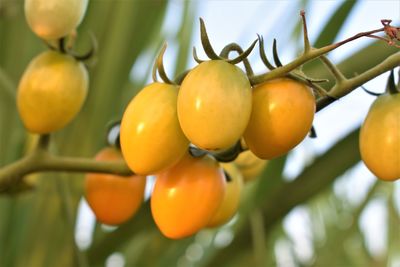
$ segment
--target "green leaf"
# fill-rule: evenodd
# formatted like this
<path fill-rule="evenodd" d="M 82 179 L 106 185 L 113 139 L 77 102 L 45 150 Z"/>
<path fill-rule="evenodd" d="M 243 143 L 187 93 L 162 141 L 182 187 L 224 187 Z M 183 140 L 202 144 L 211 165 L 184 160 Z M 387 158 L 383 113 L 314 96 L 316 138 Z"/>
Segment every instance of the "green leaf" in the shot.
<path fill-rule="evenodd" d="M 353 0 L 347 0 L 342 3 L 332 15 L 326 24 L 315 42 L 314 47 L 318 47 L 317 48 L 333 43 L 337 35 L 342 28 L 341 25 L 343 25 L 350 14 L 357 1 Z"/>

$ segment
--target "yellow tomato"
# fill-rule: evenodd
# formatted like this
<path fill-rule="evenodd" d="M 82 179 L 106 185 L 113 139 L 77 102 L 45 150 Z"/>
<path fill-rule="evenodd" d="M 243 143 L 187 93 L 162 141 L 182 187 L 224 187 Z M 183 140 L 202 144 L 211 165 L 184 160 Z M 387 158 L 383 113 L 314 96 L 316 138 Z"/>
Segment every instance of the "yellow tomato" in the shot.
<path fill-rule="evenodd" d="M 268 162 L 269 161 L 261 159 L 256 156 L 249 150 L 239 154 L 239 155 L 234 161 L 234 162 L 240 171 L 243 177 L 244 182 L 248 182 L 253 180 L 258 177 L 262 171 L 266 166 Z"/>
<path fill-rule="evenodd" d="M 87 95 L 88 87 L 88 74 L 83 64 L 77 61 L 71 56 L 52 51 L 47 51 L 42 53 L 33 59 L 25 71 L 19 83 L 17 98 L 17 104 L 20 116 L 26 128 L 31 132 L 43 134 L 52 132 L 61 129 L 66 125 L 75 117 L 82 107 Z"/>
<path fill-rule="evenodd" d="M 88 4 L 88 0 L 25 0 L 24 10 L 25 8 L 25 14 L 28 24 L 34 33 L 43 39 L 49 40 L 62 38 L 72 32 L 81 22 L 85 13 Z"/>
<path fill-rule="evenodd" d="M 210 150 L 218 150 L 228 148 L 232 146 L 239 140 L 243 133 L 249 120 L 251 109 L 251 88 L 248 78 L 240 68 L 221 60 L 211 60 L 200 64 L 188 73 L 181 86 L 178 97 L 178 113 L 179 121 L 183 131 L 190 141 L 197 146 L 203 149 Z"/>
<path fill-rule="evenodd" d="M 221 164 L 225 170 L 229 177 L 227 182 L 226 189 L 222 202 L 217 211 L 213 216 L 210 221 L 207 225 L 209 227 L 214 227 L 219 226 L 228 222 L 236 213 L 239 205 L 242 187 L 243 187 L 243 179 L 241 174 L 238 168 L 232 163 Z"/>
<path fill-rule="evenodd" d="M 262 159 L 272 159 L 286 153 L 297 145 L 304 139 L 311 128 L 315 111 L 315 100 L 311 89 L 299 82 L 285 78 L 268 81 L 253 88 L 253 107 L 249 123 L 244 134 L 244 138 L 250 150 L 258 157 Z"/>
<path fill-rule="evenodd" d="M 388 181 L 392 181 L 400 179 L 400 93 L 392 95 L 388 93 L 377 98 L 371 107 L 365 120 L 361 128 L 359 142 L 361 157 L 363 161 L 371 172 L 375 174 L 380 179 Z"/>
<path fill-rule="evenodd" d="M 226 183 L 224 174 L 218 163 L 208 155 L 201 158 L 194 158 L 187 153 L 175 166 L 161 173 L 157 176 L 151 199 L 151 209 L 154 220 L 161 232 L 166 236 L 173 239 L 183 238 L 192 235 L 206 226 L 221 204 L 224 196 Z"/>
<path fill-rule="evenodd" d="M 132 217 L 137 211 L 143 201 L 146 180 L 146 176 L 133 175 L 129 177 L 123 177 L 111 174 L 93 173 L 86 174 L 85 185 L 85 194 L 88 203 L 99 221 L 105 224 L 114 225 L 123 223 Z M 122 160 L 122 156 L 119 151 L 113 148 L 105 148 L 98 153 L 95 160 L 102 161 L 109 161 Z"/>
<path fill-rule="evenodd" d="M 188 148 L 189 142 L 183 133 L 180 127 L 177 116 L 176 106 L 178 90 L 177 86 L 161 83 L 152 83 L 140 91 L 129 104 L 124 113 L 121 123 L 120 141 L 123 155 L 129 167 L 136 173 L 145 175 L 156 173 L 173 165 L 184 155 Z"/>

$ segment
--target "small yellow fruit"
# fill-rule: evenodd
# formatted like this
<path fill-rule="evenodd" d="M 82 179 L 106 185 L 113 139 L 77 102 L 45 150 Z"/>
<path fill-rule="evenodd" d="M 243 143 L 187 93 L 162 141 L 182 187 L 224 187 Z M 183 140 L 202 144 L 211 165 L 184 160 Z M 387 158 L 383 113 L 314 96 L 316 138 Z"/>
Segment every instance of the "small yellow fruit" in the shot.
<path fill-rule="evenodd" d="M 244 135 L 244 139 L 250 150 L 258 157 L 262 159 L 272 159 L 281 156 L 285 154 L 296 146 L 306 137 L 312 126 L 316 106 L 312 90 L 302 83 L 286 78 L 278 78 L 256 86 L 253 90 L 253 99 L 251 116 Z"/>
<path fill-rule="evenodd" d="M 226 188 L 223 200 L 217 211 L 213 216 L 209 222 L 207 227 L 216 227 L 224 224 L 228 222 L 236 213 L 239 206 L 241 193 L 243 185 L 243 179 L 241 174 L 237 167 L 232 163 L 224 163 L 226 164 L 221 164 L 226 173 L 229 175 L 229 181 L 226 182 Z"/>
<path fill-rule="evenodd" d="M 179 161 L 188 149 L 189 142 L 183 133 L 180 127 L 177 116 L 176 105 L 178 90 L 178 86 L 161 83 L 152 83 L 141 90 L 131 101 L 125 111 L 121 123 L 121 129 L 120 136 L 122 152 L 125 160 L 132 171 L 143 175 L 154 174 L 172 166 Z"/>
<path fill-rule="evenodd" d="M 400 93 L 395 94 L 386 94 L 378 97 L 372 105 L 364 122 L 361 128 L 359 142 L 361 157 L 368 169 L 380 179 L 387 181 L 394 181 L 400 178 Z"/>
<path fill-rule="evenodd" d="M 41 38 L 47 40 L 58 39 L 66 36 L 70 33 L 75 30 L 82 20 L 88 5 L 88 0 L 25 0 L 25 4 L 24 6 L 26 19 L 33 32 Z"/>
<path fill-rule="evenodd" d="M 244 182 L 248 182 L 253 180 L 258 177 L 263 170 L 266 166 L 268 162 L 269 161 L 261 159 L 256 156 L 249 150 L 248 151 L 242 152 L 234 161 L 235 165 L 237 166 L 241 173 L 243 177 Z"/>
<path fill-rule="evenodd" d="M 203 149 L 210 150 L 217 150 L 226 149 L 234 145 L 241 137 L 247 125 L 251 111 L 251 88 L 249 80 L 243 71 L 239 68 L 222 60 L 210 60 L 202 63 L 190 71 L 183 81 L 179 92 L 177 105 L 179 121 L 183 131 L 189 140 L 195 145 Z"/>
<path fill-rule="evenodd" d="M 30 132 L 44 134 L 56 131 L 62 128 L 72 120 L 80 110 L 86 98 L 88 89 L 88 74 L 86 69 L 82 63 L 75 60 L 73 57 L 53 51 L 47 51 L 42 53 L 33 59 L 25 71 L 20 81 L 17 96 L 17 104 L 20 116 L 24 125 Z"/>

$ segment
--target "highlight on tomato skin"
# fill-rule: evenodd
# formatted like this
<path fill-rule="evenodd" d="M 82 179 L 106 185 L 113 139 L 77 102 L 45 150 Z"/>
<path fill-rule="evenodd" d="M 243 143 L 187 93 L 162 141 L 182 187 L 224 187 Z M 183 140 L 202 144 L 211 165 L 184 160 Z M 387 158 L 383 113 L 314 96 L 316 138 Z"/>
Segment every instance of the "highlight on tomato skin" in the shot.
<path fill-rule="evenodd" d="M 187 150 L 189 146 L 189 141 L 185 136 L 181 130 L 177 115 L 177 104 L 178 86 L 155 82 L 143 88 L 131 101 L 125 111 L 122 118 L 120 136 L 121 147 L 124 158 L 131 170 L 135 173 L 145 175 L 154 174 L 172 166 L 180 160 Z"/>
<path fill-rule="evenodd" d="M 173 239 L 178 239 L 187 237 L 193 235 L 206 226 L 221 204 L 224 197 L 226 185 L 225 177 L 223 171 L 216 160 L 208 156 L 196 158 L 193 157 L 187 152 L 184 157 L 174 166 L 162 172 L 157 175 L 151 199 L 151 210 L 154 221 L 164 236 Z"/>
<path fill-rule="evenodd" d="M 87 173 L 85 179 L 85 197 L 88 203 L 95 215 L 98 221 L 105 224 L 112 225 L 117 225 L 125 222 L 135 215 L 143 201 L 146 182 L 146 176 L 133 175 L 129 177 L 124 177 L 112 174 L 94 173 Z M 102 150 L 97 154 L 95 159 L 99 161 L 109 161 L 122 160 L 122 156 L 119 151 L 114 148 L 108 147 Z"/>
<path fill-rule="evenodd" d="M 227 175 L 228 180 L 226 184 L 226 188 L 223 200 L 216 213 L 212 217 L 210 221 L 208 222 L 207 227 L 217 227 L 222 225 L 230 221 L 234 216 L 237 212 L 239 206 L 241 193 L 243 186 L 243 178 L 239 170 L 234 163 L 222 163 L 221 165 L 225 171 L 225 175 Z"/>
<path fill-rule="evenodd" d="M 179 91 L 177 106 L 179 121 L 183 131 L 189 140 L 196 146 L 206 150 L 218 150 L 230 148 L 240 139 L 247 125 L 251 111 L 251 88 L 250 83 L 245 73 L 239 68 L 222 60 L 212 60 L 201 63 L 189 72 L 183 81 Z"/>
<path fill-rule="evenodd" d="M 83 64 L 72 57 L 55 51 L 46 51 L 35 57 L 29 64 L 22 76 L 18 86 L 17 99 L 17 105 L 19 114 L 26 129 L 33 133 L 45 134 L 53 132 L 63 128 L 71 121 L 72 121 L 81 109 L 87 96 L 89 80 L 88 73 Z"/>
<path fill-rule="evenodd" d="M 364 122 L 361 127 L 359 143 L 361 158 L 370 171 L 378 178 L 385 181 L 394 181 L 400 179 L 400 93 L 395 94 L 386 94 L 378 97 L 371 106 Z"/>
<path fill-rule="evenodd" d="M 29 26 L 36 35 L 45 40 L 55 40 L 66 36 L 75 30 L 82 21 L 88 5 L 88 0 L 25 0 L 24 6 L 25 16 Z"/>
<path fill-rule="evenodd" d="M 265 82 L 253 88 L 253 96 L 252 111 L 250 119 L 244 134 L 244 138 L 250 150 L 258 157 L 262 159 L 272 159 L 281 156 L 285 154 L 299 144 L 307 135 L 311 128 L 316 108 L 315 99 L 310 88 L 299 82 L 286 78 L 280 78 Z"/>

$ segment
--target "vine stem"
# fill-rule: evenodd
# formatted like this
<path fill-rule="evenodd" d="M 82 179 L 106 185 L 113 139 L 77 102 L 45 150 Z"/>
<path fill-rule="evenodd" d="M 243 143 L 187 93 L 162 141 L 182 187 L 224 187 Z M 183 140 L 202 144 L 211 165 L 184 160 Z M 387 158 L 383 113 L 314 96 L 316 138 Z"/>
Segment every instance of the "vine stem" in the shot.
<path fill-rule="evenodd" d="M 94 172 L 115 174 L 123 176 L 127 176 L 132 174 L 126 164 L 123 160 L 111 162 L 103 162 L 92 159 L 58 156 L 54 155 L 47 151 L 47 148 L 49 140 L 48 136 L 41 136 L 38 145 L 33 152 L 18 160 L 0 169 L 0 193 L 5 191 L 22 180 L 25 175 L 36 172 L 56 171 L 75 172 Z"/>
<path fill-rule="evenodd" d="M 400 51 L 387 58 L 382 62 L 374 67 L 355 77 L 350 79 L 342 80 L 341 83 L 336 84 L 329 92 L 329 95 L 321 98 L 317 101 L 317 112 L 339 99 L 344 96 L 348 94 L 363 84 L 384 73 L 394 68 L 399 66 L 400 58 Z"/>
<path fill-rule="evenodd" d="M 369 37 L 372 33 L 383 32 L 384 28 L 359 33 L 349 38 L 339 42 L 319 48 L 311 48 L 307 51 L 306 49 L 303 54 L 291 62 L 287 64 L 272 70 L 269 72 L 251 77 L 249 79 L 252 85 L 259 84 L 272 79 L 282 77 L 284 76 L 298 67 L 311 60 L 319 57 L 347 43 L 359 38 L 364 37 Z"/>

